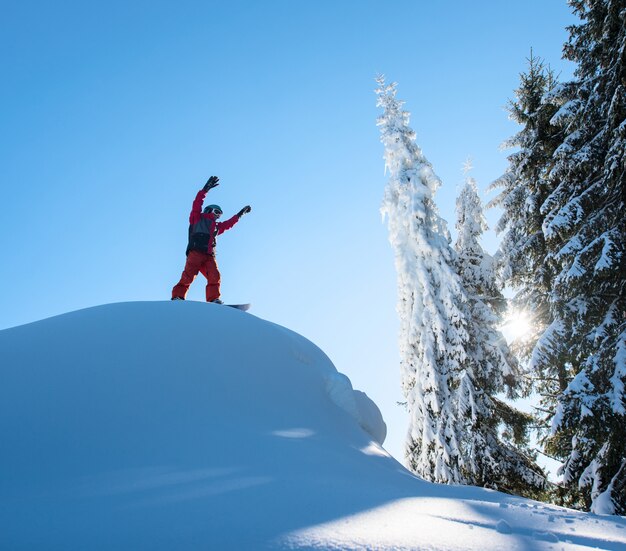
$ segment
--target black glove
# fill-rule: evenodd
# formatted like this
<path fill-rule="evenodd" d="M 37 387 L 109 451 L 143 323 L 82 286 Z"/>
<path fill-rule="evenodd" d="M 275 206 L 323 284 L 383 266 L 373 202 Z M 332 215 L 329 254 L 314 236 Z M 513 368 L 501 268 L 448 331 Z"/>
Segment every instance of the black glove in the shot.
<path fill-rule="evenodd" d="M 211 189 L 219 185 L 219 177 L 215 176 L 211 176 L 208 180 L 203 188 L 203 191 L 207 192 Z"/>
<path fill-rule="evenodd" d="M 238 212 L 237 215 L 240 219 L 244 214 L 251 212 L 251 208 L 250 206 L 246 206 Z"/>

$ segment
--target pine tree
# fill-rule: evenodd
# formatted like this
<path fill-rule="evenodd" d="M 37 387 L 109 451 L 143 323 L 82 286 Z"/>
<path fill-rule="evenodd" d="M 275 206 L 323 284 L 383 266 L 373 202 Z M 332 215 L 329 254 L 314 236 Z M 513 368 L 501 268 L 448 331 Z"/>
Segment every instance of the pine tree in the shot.
<path fill-rule="evenodd" d="M 470 321 L 468 325 L 469 338 L 467 351 L 469 366 L 460 386 L 466 391 L 463 402 L 467 410 L 465 416 L 469 421 L 463 441 L 463 454 L 469 458 L 470 471 L 465 476 L 475 484 L 531 497 L 538 497 L 546 485 L 545 476 L 528 450 L 528 430 L 532 417 L 519 411 L 499 398 L 499 394 L 507 393 L 510 398 L 517 397 L 520 384 L 520 376 L 517 363 L 498 328 L 507 304 L 496 282 L 494 260 L 482 247 L 481 238 L 487 226 L 475 181 L 469 176 L 457 199 L 457 239 L 454 247 L 457 254 L 455 263 L 456 269 L 468 294 Z"/>
<path fill-rule="evenodd" d="M 551 289 L 555 268 L 552 262 L 546 261 L 547 253 L 543 231 L 543 216 L 540 209 L 554 186 L 548 177 L 552 162 L 552 156 L 560 142 L 560 129 L 550 121 L 558 109 L 550 95 L 555 90 L 556 80 L 552 71 L 531 51 L 527 72 L 520 74 L 520 86 L 515 92 L 516 100 L 509 102 L 508 110 L 510 118 L 522 126 L 521 130 L 502 145 L 506 148 L 516 148 L 508 158 L 509 165 L 505 173 L 490 186 L 491 190 L 501 188 L 499 195 L 488 204 L 488 209 L 499 205 L 503 212 L 496 226 L 497 234 L 503 234 L 498 254 L 500 279 L 515 290 L 515 296 L 512 301 L 513 310 L 527 312 L 531 320 L 530 327 L 531 333 L 522 342 L 516 343 L 516 351 L 524 358 L 529 358 L 539 337 L 552 322 L 548 295 Z M 544 381 L 554 381 L 560 378 L 553 373 L 544 373 L 539 377 Z M 545 395 L 554 395 L 554 388 L 545 391 Z M 561 390 L 565 388 L 566 382 L 563 378 Z"/>
<path fill-rule="evenodd" d="M 509 102 L 508 109 L 510 118 L 521 126 L 520 131 L 504 143 L 505 148 L 516 148 L 508 158 L 509 165 L 505 173 L 491 185 L 491 189 L 501 189 L 500 193 L 488 206 L 499 206 L 503 211 L 495 230 L 503 235 L 498 252 L 498 271 L 502 283 L 511 287 L 515 293 L 510 305 L 514 315 L 525 313 L 530 320 L 529 333 L 512 344 L 513 351 L 525 362 L 527 379 L 526 388 L 538 394 L 541 400 L 535 414 L 541 443 L 545 446 L 557 405 L 557 398 L 566 388 L 571 378 L 569 367 L 557 359 L 553 349 L 544 345 L 549 342 L 560 342 L 562 325 L 554 318 L 550 299 L 555 275 L 558 271 L 558 261 L 549 255 L 543 225 L 545 217 L 541 209 L 556 184 L 551 172 L 554 162 L 553 157 L 562 140 L 562 127 L 554 117 L 563 101 L 559 96 L 559 89 L 554 74 L 541 58 L 535 56 L 531 50 L 526 72 L 520 73 L 520 84 L 515 93 L 515 100 Z M 554 449 L 549 445 L 547 451 L 555 455 Z"/>
<path fill-rule="evenodd" d="M 390 176 L 385 192 L 382 208 L 383 215 L 388 217 L 389 238 L 395 253 L 395 261 L 398 279 L 398 310 L 400 318 L 400 346 L 402 386 L 409 412 L 409 427 L 405 452 L 409 468 L 427 480 L 445 483 L 464 483 L 463 469 L 465 459 L 460 452 L 459 445 L 463 428 L 455 413 L 455 398 L 467 356 L 465 350 L 468 337 L 466 322 L 466 297 L 453 267 L 453 257 L 447 228 L 434 203 L 434 194 L 441 182 L 415 142 L 415 134 L 409 126 L 409 113 L 402 109 L 402 102 L 396 99 L 396 84 L 386 85 L 382 76 L 377 80 L 378 106 L 385 110 L 377 120 L 385 150 L 385 160 Z"/>
<path fill-rule="evenodd" d="M 558 268 L 550 294 L 552 323 L 536 346 L 535 363 L 540 369 L 549 363 L 568 375 L 568 384 L 559 395 L 548 450 L 564 459 L 563 482 L 575 499 L 577 495 L 596 513 L 626 514 L 626 264 L 624 255 L 626 178 L 626 2 L 622 0 L 570 0 L 570 4 L 583 23 L 569 27 L 570 37 L 564 49 L 564 57 L 577 63 L 575 79 L 559 88 L 555 97 L 562 105 L 552 121 L 564 129 L 564 139 L 556 151 L 550 174 L 553 190 L 541 208 L 548 261 Z"/>
<path fill-rule="evenodd" d="M 486 419 L 497 405 L 478 384 L 487 383 L 475 371 L 485 370 L 485 379 L 492 375 L 490 362 L 498 362 L 493 371 L 501 369 L 503 358 L 502 342 L 488 341 L 484 349 L 472 340 L 471 301 L 456 270 L 456 257 L 445 222 L 439 215 L 433 197 L 441 182 L 415 142 L 415 134 L 409 126 L 409 113 L 401 109 L 403 103 L 396 98 L 396 84 L 386 85 L 381 76 L 378 80 L 378 106 L 384 110 L 378 121 L 385 152 L 386 167 L 390 174 L 381 211 L 388 219 L 390 241 L 394 249 L 398 281 L 398 310 L 400 317 L 400 346 L 402 385 L 409 412 L 409 427 L 406 450 L 409 468 L 427 480 L 446 483 L 480 484 L 513 491 L 518 485 L 507 478 L 510 465 L 526 469 L 520 478 L 527 476 L 529 483 L 541 480 L 541 476 L 512 449 L 499 442 L 495 424 Z M 473 364 L 481 353 L 488 356 L 482 364 Z M 502 374 L 492 377 L 494 389 L 503 378 Z M 487 319 L 490 313 L 485 309 L 480 312 Z"/>

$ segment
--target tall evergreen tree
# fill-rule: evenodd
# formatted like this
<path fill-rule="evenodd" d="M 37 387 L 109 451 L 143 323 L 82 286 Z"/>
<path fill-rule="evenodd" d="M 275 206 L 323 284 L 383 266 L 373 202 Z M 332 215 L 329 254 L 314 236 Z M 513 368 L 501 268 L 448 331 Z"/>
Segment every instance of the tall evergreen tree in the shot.
<path fill-rule="evenodd" d="M 515 148 L 508 158 L 509 165 L 505 173 L 491 185 L 491 189 L 500 189 L 500 193 L 487 207 L 500 206 L 503 212 L 495 229 L 502 237 L 498 253 L 498 265 L 501 281 L 512 288 L 515 294 L 510 304 L 515 316 L 526 312 L 530 320 L 529 332 L 524 338 L 514 342 L 512 346 L 527 367 L 527 386 L 539 395 L 540 401 L 536 414 L 541 443 L 545 444 L 557 406 L 557 398 L 566 389 L 571 377 L 569 365 L 559 360 L 552 350 L 543 345 L 548 342 L 558 342 L 561 337 L 561 325 L 555 321 L 550 300 L 555 275 L 558 271 L 558 261 L 549 255 L 543 225 L 545 216 L 541 209 L 556 184 L 551 172 L 554 163 L 553 157 L 562 140 L 562 129 L 554 118 L 559 108 L 558 87 L 553 72 L 531 51 L 526 71 L 520 74 L 520 84 L 508 106 L 509 117 L 521 126 L 520 131 L 504 143 L 505 148 Z M 555 453 L 552 447 L 548 446 L 550 452 Z"/>
<path fill-rule="evenodd" d="M 626 0 L 569 0 L 582 22 L 569 28 L 570 37 L 564 48 L 564 57 L 577 64 L 574 80 L 562 86 L 554 96 L 562 106 L 552 121 L 564 129 L 564 139 L 556 151 L 549 177 L 554 189 L 541 207 L 548 262 L 559 267 L 550 292 L 552 323 L 538 343 L 535 352 L 535 363 L 540 369 L 547 364 L 557 365 L 570 376 L 567 384 L 558 397 L 557 413 L 553 420 L 549 450 L 564 459 L 563 480 L 574 496 L 579 492 L 585 504 L 598 513 L 626 513 L 626 266 L 625 258 L 626 140 Z"/>
<path fill-rule="evenodd" d="M 503 282 L 512 287 L 515 293 L 512 303 L 513 309 L 526 311 L 531 316 L 530 333 L 522 342 L 516 344 L 517 351 L 525 358 L 529 357 L 537 340 L 552 321 L 548 296 L 550 292 L 555 269 L 552 262 L 546 261 L 547 253 L 543 228 L 543 216 L 540 209 L 554 186 L 548 177 L 552 162 L 552 156 L 560 142 L 560 129 L 550 121 L 558 109 L 549 95 L 554 89 L 556 81 L 552 71 L 531 50 L 527 71 L 520 74 L 520 87 L 515 91 L 516 99 L 508 103 L 509 117 L 522 127 L 518 133 L 504 143 L 503 147 L 516 149 L 508 158 L 509 165 L 505 173 L 491 185 L 490 189 L 501 189 L 499 195 L 488 204 L 488 208 L 499 206 L 503 211 L 495 229 L 502 237 L 498 255 L 500 276 Z M 551 372 L 545 372 L 540 378 L 544 381 L 557 381 L 560 376 Z M 555 395 L 554 388 L 546 389 L 545 395 Z M 562 378 L 560 391 L 565 388 L 566 381 Z"/>
<path fill-rule="evenodd" d="M 388 217 L 389 239 L 394 249 L 398 283 L 398 310 L 400 318 L 400 346 L 402 386 L 409 410 L 409 427 L 405 451 L 409 468 L 427 480 L 445 483 L 465 483 L 463 472 L 465 459 L 459 448 L 463 428 L 456 415 L 455 398 L 467 356 L 465 351 L 467 340 L 465 293 L 455 272 L 447 228 L 434 203 L 434 194 L 441 182 L 415 142 L 415 134 L 409 126 L 409 113 L 402 109 L 402 103 L 396 97 L 396 84 L 386 85 L 381 76 L 378 80 L 378 104 L 384 111 L 377 121 L 385 149 L 385 163 L 390 176 L 383 200 L 382 213 Z"/>
<path fill-rule="evenodd" d="M 482 248 L 481 239 L 487 226 L 475 181 L 468 177 L 457 199 L 457 239 L 454 246 L 457 254 L 455 263 L 456 269 L 468 294 L 468 307 L 470 316 L 468 346 L 467 350 L 469 365 L 460 383 L 466 394 L 462 402 L 467 408 L 466 418 L 468 423 L 464 440 L 464 453 L 471 468 L 466 477 L 479 485 L 537 498 L 545 484 L 545 476 L 531 457 L 528 447 L 528 426 L 532 420 L 531 416 L 522 413 L 497 397 L 507 391 L 510 398 L 517 396 L 520 381 L 517 363 L 498 328 L 507 304 L 496 282 L 493 258 Z"/>
<path fill-rule="evenodd" d="M 513 448 L 501 444 L 496 429 L 497 423 L 486 420 L 496 404 L 485 389 L 476 388 L 477 383 L 500 385 L 503 374 L 495 375 L 505 360 L 502 342 L 488 341 L 483 349 L 478 342 L 472 343 L 473 331 L 471 316 L 469 297 L 456 270 L 456 258 L 445 221 L 440 217 L 433 197 L 441 182 L 415 142 L 415 134 L 409 126 L 409 116 L 396 96 L 396 84 L 386 85 L 382 76 L 378 80 L 378 106 L 385 110 L 377 120 L 385 150 L 385 161 L 390 177 L 385 192 L 382 211 L 388 218 L 390 241 L 394 249 L 398 281 L 401 367 L 403 391 L 408 403 L 409 419 L 406 452 L 409 468 L 426 479 L 436 482 L 478 484 L 514 491 L 518 485 L 507 478 L 511 464 L 525 472 L 519 478 L 527 477 L 527 484 L 542 478 Z M 480 312 L 486 320 L 490 315 L 486 308 Z M 488 337 L 479 333 L 473 338 Z"/>

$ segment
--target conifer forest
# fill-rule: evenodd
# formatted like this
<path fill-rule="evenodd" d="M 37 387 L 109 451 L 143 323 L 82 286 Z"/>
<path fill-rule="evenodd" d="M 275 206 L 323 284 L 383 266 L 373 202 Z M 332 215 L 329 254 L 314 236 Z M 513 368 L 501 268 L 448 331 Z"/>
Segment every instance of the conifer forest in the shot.
<path fill-rule="evenodd" d="M 388 177 L 382 208 L 388 225 L 397 271 L 402 386 L 410 421 L 405 450 L 408 467 L 432 482 L 478 485 L 602 514 L 626 514 L 626 62 L 626 0 L 568 0 L 579 22 L 569 27 L 562 57 L 575 65 L 573 79 L 562 82 L 538 52 L 531 51 L 507 111 L 519 130 L 504 144 L 509 150 L 506 171 L 489 186 L 495 197 L 483 207 L 474 181 L 468 174 L 457 200 L 456 240 L 454 244 L 435 204 L 435 193 L 441 183 L 417 143 L 402 101 L 397 98 L 397 85 L 378 78 L 379 127 Z M 527 314 L 530 330 L 524 339 L 507 343 L 499 330 L 506 310 Z M 498 208 L 499 249 L 493 256 L 484 251 L 479 240 L 485 228 L 485 208 Z M 558 481 L 550 480 L 536 461 L 538 453 L 559 461 Z M 525 413 L 516 408 L 516 397 L 535 397 L 534 414 Z"/>

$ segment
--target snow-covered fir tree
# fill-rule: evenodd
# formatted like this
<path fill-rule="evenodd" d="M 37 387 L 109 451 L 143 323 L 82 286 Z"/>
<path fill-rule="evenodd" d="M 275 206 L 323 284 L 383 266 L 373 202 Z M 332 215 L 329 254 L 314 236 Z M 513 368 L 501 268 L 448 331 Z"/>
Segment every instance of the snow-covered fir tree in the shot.
<path fill-rule="evenodd" d="M 493 258 L 483 248 L 481 242 L 482 236 L 487 227 L 475 180 L 468 175 L 457 199 L 457 238 L 454 246 L 456 253 L 455 267 L 467 292 L 470 321 L 467 326 L 469 337 L 467 345 L 468 366 L 461 380 L 462 399 L 461 404 L 466 410 L 460 414 L 468 424 L 462 442 L 469 470 L 466 477 L 475 484 L 524 495 L 537 497 L 546 485 L 544 474 L 534 461 L 528 449 L 528 426 L 532 420 L 530 416 L 519 411 L 497 396 L 507 392 L 509 398 L 517 397 L 520 384 L 517 363 L 499 329 L 506 306 L 506 302 L 496 282 Z"/>
<path fill-rule="evenodd" d="M 543 217 L 540 208 L 552 190 L 552 184 L 548 177 L 554 151 L 558 147 L 560 138 L 559 129 L 550 122 L 557 109 L 552 101 L 548 101 L 548 95 L 554 88 L 556 83 L 552 72 L 531 50 L 527 71 L 520 74 L 520 86 L 515 92 L 516 99 L 508 103 L 509 117 L 522 127 L 520 131 L 504 143 L 502 147 L 516 149 L 508 158 L 508 167 L 504 174 L 490 186 L 491 190 L 500 189 L 499 195 L 488 204 L 488 208 L 498 206 L 503 210 L 495 229 L 502 237 L 498 253 L 498 269 L 502 283 L 511 287 L 516 292 L 511 305 L 513 311 L 526 313 L 530 320 L 530 332 L 522 341 L 514 343 L 516 351 L 524 358 L 529 357 L 537 340 L 552 320 L 548 298 L 554 275 L 554 267 L 546 259 L 547 254 L 543 229 Z M 549 388 L 544 394 L 553 396 L 565 388 L 566 380 L 557 373 L 548 372 L 541 377 L 545 381 L 561 381 L 560 389 Z"/>
<path fill-rule="evenodd" d="M 402 109 L 402 102 L 396 98 L 396 83 L 386 85 L 383 77 L 378 77 L 377 105 L 385 110 L 377 120 L 385 150 L 385 163 L 390 176 L 385 192 L 381 213 L 388 218 L 389 238 L 394 250 L 398 282 L 398 311 L 400 319 L 400 335 L 401 379 L 409 414 L 409 427 L 405 451 L 409 468 L 427 480 L 445 483 L 464 483 L 465 457 L 461 454 L 460 444 L 464 427 L 457 417 L 456 398 L 467 358 L 466 296 L 454 267 L 454 259 L 447 228 L 434 203 L 434 195 L 441 182 L 415 141 L 415 134 L 409 126 L 409 113 Z"/>
<path fill-rule="evenodd" d="M 496 227 L 497 233 L 502 236 L 497 256 L 500 284 L 509 286 L 515 293 L 509 305 L 513 316 L 525 315 L 529 320 L 527 335 L 512 342 L 512 348 L 527 366 L 532 357 L 538 357 L 535 347 L 541 337 L 541 342 L 558 337 L 552 311 L 550 299 L 554 278 L 558 267 L 554 259 L 549 256 L 543 228 L 544 217 L 541 207 L 554 188 L 554 182 L 550 175 L 554 153 L 561 141 L 561 129 L 552 119 L 557 111 L 556 80 L 551 70 L 531 51 L 526 71 L 520 74 L 520 84 L 508 106 L 509 117 L 522 128 L 502 146 L 515 150 L 508 157 L 508 166 L 504 174 L 490 186 L 491 190 L 500 189 L 498 196 L 488 204 L 489 208 L 497 206 L 503 210 Z M 534 362 L 533 369 L 527 369 L 527 381 L 533 381 L 533 391 L 538 394 L 540 400 L 536 415 L 542 443 L 549 434 L 551 421 L 556 410 L 557 398 L 566 388 L 570 378 L 567 366 L 543 350 L 543 362 Z"/>
<path fill-rule="evenodd" d="M 552 323 L 538 342 L 533 362 L 539 369 L 548 364 L 560 366 L 569 374 L 568 386 L 559 394 L 557 412 L 553 420 L 549 451 L 565 460 L 562 468 L 563 482 L 574 496 L 578 491 L 587 506 L 597 513 L 626 513 L 626 265 L 625 257 L 626 207 L 626 0 L 569 0 L 581 23 L 570 27 L 570 38 L 564 49 L 564 57 L 577 64 L 574 80 L 560 87 L 554 95 L 555 103 L 562 105 L 551 122 L 563 128 L 564 138 L 554 155 L 550 178 L 554 189 L 541 207 L 548 261 L 558 267 L 550 294 Z"/>
<path fill-rule="evenodd" d="M 513 491 L 517 486 L 508 483 L 503 474 L 514 463 L 528 475 L 528 482 L 541 477 L 511 449 L 501 444 L 494 427 L 480 421 L 494 404 L 484 397 L 486 392 L 477 388 L 472 353 L 480 348 L 472 340 L 470 301 L 456 270 L 456 257 L 445 222 L 439 215 L 433 198 L 441 182 L 415 141 L 415 134 L 409 126 L 409 113 L 402 109 L 402 102 L 396 98 L 396 83 L 387 85 L 381 76 L 378 80 L 378 106 L 385 110 L 378 120 L 389 178 L 381 211 L 388 218 L 389 238 L 394 250 L 398 282 L 398 311 L 400 318 L 400 349 L 402 385 L 409 412 L 409 427 L 406 446 L 408 465 L 416 473 L 428 480 L 446 483 L 480 484 Z M 504 354 L 500 344 L 492 343 L 495 347 L 485 354 Z M 504 360 L 500 355 L 494 370 L 500 369 Z M 479 428 L 486 432 L 474 434 Z"/>

